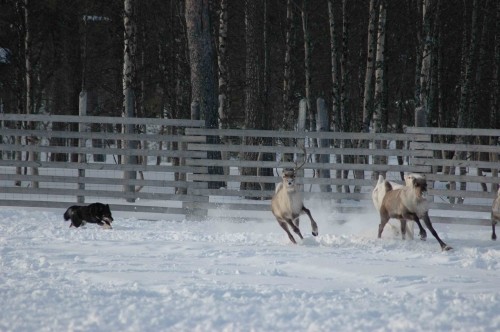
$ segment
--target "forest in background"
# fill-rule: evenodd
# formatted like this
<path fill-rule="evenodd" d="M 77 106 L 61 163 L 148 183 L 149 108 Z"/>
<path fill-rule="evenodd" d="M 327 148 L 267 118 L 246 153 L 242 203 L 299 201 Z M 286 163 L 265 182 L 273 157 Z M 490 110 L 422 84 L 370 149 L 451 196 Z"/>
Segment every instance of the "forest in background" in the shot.
<path fill-rule="evenodd" d="M 296 123 L 299 101 L 304 98 L 307 102 L 308 126 L 315 129 L 316 99 L 322 97 L 328 106 L 330 131 L 400 131 L 418 121 L 427 126 L 448 127 L 499 128 L 500 0 L 366 0 L 358 1 L 336 0 L 70 0 L 0 0 L 0 106 L 3 113 L 78 115 L 79 94 L 86 90 L 88 97 L 87 115 L 183 118 L 191 117 L 191 102 L 197 102 L 208 127 L 267 129 L 293 129 Z M 132 112 L 126 109 L 126 90 L 135 95 Z"/>

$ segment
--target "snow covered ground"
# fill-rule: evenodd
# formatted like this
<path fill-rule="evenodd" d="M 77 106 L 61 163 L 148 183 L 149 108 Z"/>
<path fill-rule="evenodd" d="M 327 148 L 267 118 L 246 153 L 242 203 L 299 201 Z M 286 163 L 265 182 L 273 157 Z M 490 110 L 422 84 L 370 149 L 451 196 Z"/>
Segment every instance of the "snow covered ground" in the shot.
<path fill-rule="evenodd" d="M 141 220 L 137 214 L 115 213 L 114 230 L 103 230 L 91 224 L 79 229 L 69 229 L 61 217 L 64 211 L 0 208 L 0 331 L 469 331 L 500 331 L 500 242 L 490 241 L 490 227 L 434 224 L 438 234 L 455 249 L 444 253 L 429 232 L 427 241 L 403 241 L 386 229 L 382 239 L 376 239 L 378 219 L 373 208 L 367 207 L 365 211 L 351 217 L 344 223 L 335 222 L 336 217 L 311 210 L 318 223 L 320 235 L 313 239 L 307 218 L 302 218 L 301 226 L 305 239 L 297 245 L 290 244 L 286 235 L 271 217 L 266 221 L 243 222 L 213 221 L 204 222 L 157 220 Z"/>

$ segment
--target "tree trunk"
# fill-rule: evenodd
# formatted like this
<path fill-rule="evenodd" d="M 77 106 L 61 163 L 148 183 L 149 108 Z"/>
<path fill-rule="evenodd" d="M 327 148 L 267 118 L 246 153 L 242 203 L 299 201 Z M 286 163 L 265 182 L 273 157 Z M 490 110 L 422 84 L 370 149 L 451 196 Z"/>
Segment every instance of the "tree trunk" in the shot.
<path fill-rule="evenodd" d="M 123 117 L 127 118 L 131 117 L 135 117 L 135 100 L 133 88 L 135 83 L 136 77 L 135 59 L 136 51 L 136 26 L 134 8 L 134 0 L 124 0 L 124 50 L 123 79 Z M 122 157 L 122 162 L 127 165 L 132 164 L 138 164 L 137 157 L 127 154 Z M 125 139 L 122 144 L 122 149 L 137 149 L 137 142 Z M 137 175 L 135 171 L 125 171 L 123 176 L 125 181 L 137 179 Z M 134 133 L 134 126 L 125 124 L 122 127 L 123 134 Z M 135 192 L 135 185 L 125 183 L 123 190 L 126 193 Z M 126 198 L 126 202 L 135 202 L 135 198 Z"/>
<path fill-rule="evenodd" d="M 340 59 L 341 71 L 340 105 L 341 115 L 341 125 L 342 131 L 346 132 L 350 132 L 350 120 L 351 116 L 348 110 L 349 92 L 348 94 L 349 76 L 348 68 L 349 66 L 349 50 L 348 46 L 349 34 L 349 17 L 347 9 L 348 0 L 342 0 L 342 50 Z"/>
<path fill-rule="evenodd" d="M 209 8 L 210 0 L 186 0 L 185 6 L 186 10 L 185 15 L 191 74 L 191 80 L 192 100 L 199 102 L 200 108 L 205 120 L 205 128 L 218 128 L 217 95 L 217 87 L 215 79 L 215 56 L 213 51 L 212 30 Z M 209 174 L 223 174 L 222 167 L 208 167 Z M 209 152 L 207 156 L 210 159 L 220 159 L 220 152 Z M 211 144 L 219 142 L 219 138 L 215 136 L 207 136 L 207 143 Z M 220 188 L 225 183 L 217 182 L 209 182 L 209 188 Z"/>
<path fill-rule="evenodd" d="M 373 116 L 373 125 L 375 133 L 380 133 L 385 131 L 384 128 L 383 120 L 386 116 L 387 109 L 386 104 L 385 79 L 386 81 L 385 72 L 385 61 L 386 19 L 386 0 L 381 0 L 380 5 L 377 38 L 377 45 L 375 67 L 375 104 Z M 374 156 L 374 164 L 386 164 L 388 160 L 384 160 L 381 156 Z M 385 148 L 386 143 L 378 140 L 374 142 L 377 149 Z M 372 180 L 376 180 L 381 172 L 376 171 L 372 173 Z"/>
<path fill-rule="evenodd" d="M 457 128 L 463 128 L 470 127 L 472 118 L 469 114 L 470 91 L 472 82 L 473 66 L 475 62 L 476 53 L 478 45 L 478 7 L 479 5 L 478 0 L 473 1 L 472 17 L 470 41 L 469 47 L 462 47 L 463 53 L 462 57 L 464 64 L 463 63 L 464 72 L 463 74 L 460 98 L 459 111 L 457 123 Z M 464 6 L 464 11 L 466 10 L 466 6 Z M 467 23 L 464 20 L 464 25 Z M 467 28 L 464 26 L 464 31 Z M 463 17 L 466 17 L 465 13 Z"/>
<path fill-rule="evenodd" d="M 496 18 L 495 41 L 494 53 L 493 76 L 491 81 L 490 94 L 490 124 L 491 128 L 498 128 L 498 123 L 500 104 L 499 100 L 500 92 L 500 86 L 499 82 L 500 76 L 500 2 L 498 0 L 496 6 Z M 498 163 L 498 154 L 492 153 L 490 156 L 490 162 L 494 162 Z M 490 145 L 498 145 L 498 138 L 494 137 L 490 137 Z M 492 184 L 491 189 L 492 193 L 498 191 L 498 181 Z M 498 176 L 498 168 L 492 168 L 492 177 L 497 178 Z"/>
<path fill-rule="evenodd" d="M 374 53 L 376 46 L 376 26 L 377 13 L 376 6 L 377 0 L 370 0 L 369 17 L 367 41 L 367 54 L 364 86 L 363 109 L 363 117 L 362 132 L 369 132 L 370 123 L 371 123 L 373 111 L 373 83 L 375 59 Z"/>
<path fill-rule="evenodd" d="M 229 79 L 227 48 L 227 35 L 228 23 L 227 0 L 220 0 L 219 25 L 218 50 L 218 71 L 219 75 L 218 79 L 219 97 L 218 113 L 219 115 L 219 129 L 228 128 L 228 117 L 230 113 Z M 229 152 L 223 151 L 221 155 L 222 160 L 229 160 Z M 223 171 L 225 175 L 230 175 L 230 167 L 223 167 Z M 222 144 L 227 144 L 228 142 L 226 137 L 221 137 Z"/>
<path fill-rule="evenodd" d="M 415 18 L 415 26 L 416 42 L 415 51 L 416 59 L 415 63 L 414 90 L 414 95 L 415 113 L 417 108 L 421 106 L 420 99 L 421 92 L 420 94 L 421 87 L 420 83 L 421 79 L 420 77 L 422 65 L 422 28 L 421 30 L 422 22 L 422 0 L 416 0 L 416 6 L 411 6 L 408 14 Z"/>
<path fill-rule="evenodd" d="M 258 3 L 254 0 L 246 0 L 245 5 L 245 31 L 246 51 L 245 74 L 245 116 L 244 129 L 253 129 L 257 128 L 257 116 L 262 114 L 260 100 L 260 79 L 259 70 L 260 66 L 259 51 L 259 37 L 258 28 L 259 24 L 258 7 Z M 242 182 L 240 186 L 241 190 L 253 190 L 260 189 L 260 185 L 256 183 Z M 257 175 L 257 168 L 251 168 L 243 167 L 241 171 L 241 175 Z M 258 155 L 254 153 L 243 153 L 242 160 L 257 160 Z M 260 144 L 252 137 L 245 137 L 243 144 L 250 145 Z"/>
<path fill-rule="evenodd" d="M 367 40 L 367 53 L 365 75 L 364 85 L 363 104 L 362 132 L 369 132 L 372 118 L 374 105 L 373 106 L 374 90 L 373 84 L 375 61 L 376 37 L 377 5 L 377 0 L 370 0 L 369 9 L 369 16 Z M 368 164 L 368 156 L 364 156 L 360 155 L 355 158 L 355 163 Z M 359 140 L 357 146 L 361 148 L 368 148 L 370 142 L 366 140 Z M 355 169 L 354 174 L 355 179 L 364 179 L 364 171 L 356 170 Z M 354 192 L 361 192 L 361 187 L 355 185 Z"/>
<path fill-rule="evenodd" d="M 464 128 L 471 127 L 472 117 L 470 114 L 470 93 L 472 81 L 472 74 L 474 63 L 476 63 L 476 53 L 478 45 L 478 36 L 479 32 L 478 23 L 478 10 L 479 4 L 478 0 L 474 0 L 473 3 L 470 41 L 469 48 L 464 47 L 462 48 L 465 54 L 463 54 L 465 73 L 465 77 L 463 77 L 461 89 L 459 112 L 457 123 L 457 128 Z M 455 154 L 456 159 L 461 160 L 465 160 L 467 156 L 463 151 L 456 151 Z M 457 144 L 462 144 L 467 143 L 463 137 L 457 136 Z M 467 171 L 465 167 L 459 167 L 459 175 L 465 175 Z M 465 191 L 466 189 L 466 182 L 460 182 L 460 190 Z M 464 200 L 461 196 L 457 200 L 457 204 L 462 204 Z"/>
<path fill-rule="evenodd" d="M 284 129 L 289 130 L 293 129 L 293 120 L 292 89 L 292 54 L 295 24 L 294 23 L 293 0 L 287 0 L 286 34 L 285 37 L 285 53 L 284 68 L 283 91 L 283 121 Z M 291 161 L 290 159 L 285 161 Z"/>
<path fill-rule="evenodd" d="M 25 75 L 25 87 L 26 91 L 25 100 L 26 114 L 32 114 L 34 110 L 33 107 L 33 96 L 32 75 L 33 77 L 31 58 L 31 36 L 30 19 L 29 0 L 23 0 L 24 18 L 24 30 L 25 33 L 24 40 Z M 37 153 L 34 151 L 28 151 L 28 161 L 32 163 L 37 161 L 38 157 Z M 27 143 L 29 145 L 38 145 L 38 138 L 34 137 L 26 137 Z M 31 175 L 38 176 L 39 172 L 37 167 L 31 167 L 30 169 Z M 39 182 L 32 179 L 31 184 L 32 188 L 39 188 Z M 26 125 L 31 129 L 35 129 L 33 123 L 29 122 Z"/>
<path fill-rule="evenodd" d="M 218 69 L 219 107 L 219 115 L 220 121 L 219 128 L 227 128 L 227 122 L 230 108 L 229 105 L 230 101 L 229 94 L 229 72 L 228 67 L 227 44 L 228 21 L 227 4 L 227 0 L 220 0 L 219 25 L 218 48 Z"/>
<path fill-rule="evenodd" d="M 340 82 L 339 73 L 339 58 L 335 25 L 335 9 L 333 0 L 328 0 L 329 25 L 330 39 L 330 51 L 331 69 L 332 91 L 332 118 L 334 131 L 339 132 L 341 131 L 341 120 L 340 101 L 339 80 Z M 342 164 L 342 159 L 340 154 L 336 154 L 336 164 Z M 343 176 L 341 170 L 336 170 L 336 178 L 339 179 Z M 337 192 L 342 192 L 342 186 L 337 184 L 336 189 Z M 340 146 L 340 141 L 333 142 L 338 149 Z"/>
<path fill-rule="evenodd" d="M 423 16 L 423 32 L 424 38 L 422 48 L 422 62 L 420 74 L 420 106 L 422 108 L 427 126 L 429 123 L 431 108 L 430 98 L 431 80 L 431 70 L 432 58 L 433 38 L 431 26 L 431 17 L 435 9 L 434 0 L 424 0 L 422 12 Z"/>
<path fill-rule="evenodd" d="M 262 77 L 263 75 L 262 93 L 262 116 L 261 114 L 262 122 L 262 129 L 273 129 L 273 115 L 270 111 L 271 103 L 270 97 L 271 93 L 271 83 L 270 60 L 269 29 L 268 9 L 269 5 L 268 0 L 263 0 L 263 30 L 262 34 L 263 38 L 263 70 Z M 257 168 L 257 176 L 273 176 L 273 168 Z M 272 153 L 260 153 L 258 159 L 264 161 L 276 161 L 276 156 Z M 275 183 L 260 183 L 261 190 L 275 190 Z M 261 144 L 265 146 L 273 146 L 273 138 L 262 138 Z"/>
<path fill-rule="evenodd" d="M 313 112 L 311 105 L 311 43 L 308 24 L 308 10 L 307 8 L 308 4 L 308 0 L 303 0 L 303 5 L 301 13 L 303 33 L 304 47 L 304 63 L 305 85 L 305 93 L 307 109 L 307 113 L 309 124 L 309 130 L 314 131 L 315 127 L 315 120 Z"/>
<path fill-rule="evenodd" d="M 342 0 L 342 50 L 340 59 L 341 75 L 340 101 L 341 119 L 341 127 L 343 132 L 351 132 L 351 116 L 348 105 L 349 98 L 349 93 L 348 89 L 349 83 L 349 74 L 348 70 L 349 66 L 349 50 L 348 46 L 349 36 L 349 17 L 347 7 L 348 0 Z M 343 163 L 353 163 L 355 158 L 351 155 L 343 155 Z M 351 148 L 353 145 L 351 140 L 344 140 L 343 148 Z M 344 169 L 343 176 L 344 180 L 348 178 L 349 171 Z M 344 187 L 345 192 L 350 193 L 350 187 L 346 184 Z"/>

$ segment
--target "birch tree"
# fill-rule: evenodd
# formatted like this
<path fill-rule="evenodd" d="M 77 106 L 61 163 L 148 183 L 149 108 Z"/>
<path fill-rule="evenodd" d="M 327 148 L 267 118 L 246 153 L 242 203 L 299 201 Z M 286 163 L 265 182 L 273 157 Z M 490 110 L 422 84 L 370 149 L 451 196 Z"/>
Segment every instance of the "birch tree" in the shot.
<path fill-rule="evenodd" d="M 228 15 L 227 0 L 220 0 L 219 18 L 218 37 L 218 81 L 219 97 L 218 99 L 219 103 L 218 107 L 219 123 L 219 128 L 227 128 L 228 124 L 228 117 L 230 110 L 229 67 L 227 49 Z M 221 158 L 227 161 L 229 153 L 226 151 L 221 151 Z M 228 166 L 223 168 L 225 175 L 229 175 L 230 170 Z M 221 137 L 222 142 L 226 145 L 227 141 L 225 137 Z"/>
<path fill-rule="evenodd" d="M 386 16 L 387 7 L 386 0 L 381 0 L 380 4 L 378 25 L 377 34 L 377 44 L 375 64 L 375 104 L 373 116 L 373 125 L 375 133 L 385 132 L 384 123 L 384 117 L 385 119 L 387 110 L 386 106 L 385 75 L 385 52 L 386 30 Z M 374 156 L 374 164 L 388 163 L 381 156 Z M 378 149 L 385 147 L 385 142 L 377 141 L 376 140 L 375 145 Z M 376 180 L 378 178 L 379 172 L 372 172 L 372 180 Z"/>
<path fill-rule="evenodd" d="M 332 89 L 331 93 L 332 105 L 332 115 L 334 131 L 339 132 L 341 131 L 341 126 L 340 119 L 341 121 L 340 100 L 340 88 L 339 84 L 340 80 L 339 67 L 339 55 L 335 25 L 335 9 L 333 0 L 328 0 L 329 33 L 330 41 L 330 55 L 331 75 Z M 336 170 L 336 178 L 339 179 L 342 177 L 342 170 Z M 340 164 L 342 161 L 340 154 L 336 154 L 336 163 Z M 338 193 L 342 191 L 342 186 L 337 185 L 336 189 Z M 336 147 L 339 147 L 339 143 L 335 142 Z"/>
<path fill-rule="evenodd" d="M 135 117 L 136 113 L 135 108 L 135 98 L 133 90 L 136 78 L 135 58 L 136 54 L 136 21 L 134 9 L 134 0 L 124 0 L 124 21 L 124 25 L 123 80 L 123 117 L 128 118 Z M 123 155 L 122 160 L 123 164 L 137 164 L 138 160 L 137 156 L 129 155 Z M 124 140 L 122 145 L 124 149 L 137 149 L 138 146 L 136 141 Z M 135 171 L 124 171 L 124 181 L 136 179 L 137 175 Z M 122 127 L 123 133 L 134 133 L 135 130 L 133 125 L 124 124 Z M 135 185 L 124 184 L 124 192 L 135 192 Z M 127 202 L 134 202 L 135 199 L 128 198 Z"/>
<path fill-rule="evenodd" d="M 367 40 L 367 52 L 363 99 L 363 115 L 362 132 L 369 132 L 369 128 L 371 123 L 373 112 L 373 86 L 374 70 L 375 60 L 376 38 L 377 0 L 370 0 L 369 9 L 369 16 Z"/>
<path fill-rule="evenodd" d="M 230 106 L 229 74 L 227 48 L 228 17 L 227 0 L 220 0 L 219 18 L 218 41 L 218 78 L 219 100 L 219 117 L 220 121 L 219 128 L 226 128 Z"/>
<path fill-rule="evenodd" d="M 24 49 L 25 71 L 25 108 L 26 114 L 30 114 L 34 111 L 33 104 L 33 91 L 32 78 L 33 74 L 32 67 L 31 40 L 31 27 L 30 5 L 29 0 L 23 0 L 22 6 L 24 18 Z M 38 158 L 36 151 L 28 151 L 28 162 L 34 163 Z M 27 145 L 36 145 L 39 140 L 35 137 L 26 137 Z M 37 167 L 30 167 L 31 175 L 38 176 L 39 172 Z M 39 181 L 32 181 L 31 185 L 34 189 L 39 187 Z M 27 125 L 30 129 L 34 129 L 32 123 L 28 121 Z"/>
<path fill-rule="evenodd" d="M 431 67 L 432 61 L 433 39 L 431 23 L 431 19 L 435 6 L 434 2 L 437 0 L 424 0 L 422 12 L 423 18 L 423 34 L 424 36 L 422 48 L 422 63 L 420 73 L 420 106 L 425 120 L 421 121 L 427 124 L 430 118 L 431 107 L 432 103 L 430 100 L 431 90 Z"/>

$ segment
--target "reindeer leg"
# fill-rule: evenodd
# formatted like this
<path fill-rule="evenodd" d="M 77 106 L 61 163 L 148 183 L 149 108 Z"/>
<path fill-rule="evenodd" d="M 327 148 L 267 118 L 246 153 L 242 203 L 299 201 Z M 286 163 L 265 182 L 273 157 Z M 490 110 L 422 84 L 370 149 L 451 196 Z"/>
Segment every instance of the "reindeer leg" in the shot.
<path fill-rule="evenodd" d="M 406 234 L 408 238 L 408 239 L 413 240 L 414 238 L 414 221 L 412 220 L 407 220 Z"/>
<path fill-rule="evenodd" d="M 433 227 L 427 212 L 425 214 L 423 218 L 427 228 L 431 231 L 432 234 L 436 239 L 439 243 L 443 251 L 446 251 L 451 249 L 453 248 L 449 246 L 444 243 L 439 237 L 437 233 Z"/>
<path fill-rule="evenodd" d="M 300 218 L 298 217 L 293 220 L 295 226 L 299 228 L 300 220 Z"/>
<path fill-rule="evenodd" d="M 292 243 L 296 244 L 296 241 L 290 232 L 288 228 L 287 223 L 285 220 L 279 219 L 278 222 L 279 224 L 287 234 Z"/>
<path fill-rule="evenodd" d="M 295 225 L 292 219 L 287 219 L 286 221 L 288 224 L 297 235 L 302 239 L 303 239 L 303 237 L 301 233 L 299 228 L 296 226 Z"/>
<path fill-rule="evenodd" d="M 379 225 L 378 234 L 378 238 L 381 238 L 381 235 L 385 226 L 389 220 L 390 218 L 388 214 L 382 211 L 382 209 L 381 208 L 380 216 L 381 220 Z"/>
<path fill-rule="evenodd" d="M 424 241 L 426 240 L 427 236 L 426 232 L 421 223 L 418 217 L 419 216 L 413 215 L 412 218 L 417 224 L 417 225 L 419 228 L 419 235 L 421 240 Z"/>
<path fill-rule="evenodd" d="M 496 240 L 497 238 L 495 230 L 495 228 L 497 221 L 494 219 L 492 219 L 492 233 L 491 238 L 492 240 Z"/>
<path fill-rule="evenodd" d="M 405 240 L 406 235 L 407 223 L 406 219 L 400 219 L 401 227 L 402 239 Z"/>
<path fill-rule="evenodd" d="M 318 228 L 317 224 L 313 218 L 311 214 L 309 209 L 308 209 L 304 206 L 303 205 L 302 209 L 308 216 L 311 222 L 312 231 L 312 235 L 315 236 L 319 235 L 318 234 Z"/>

